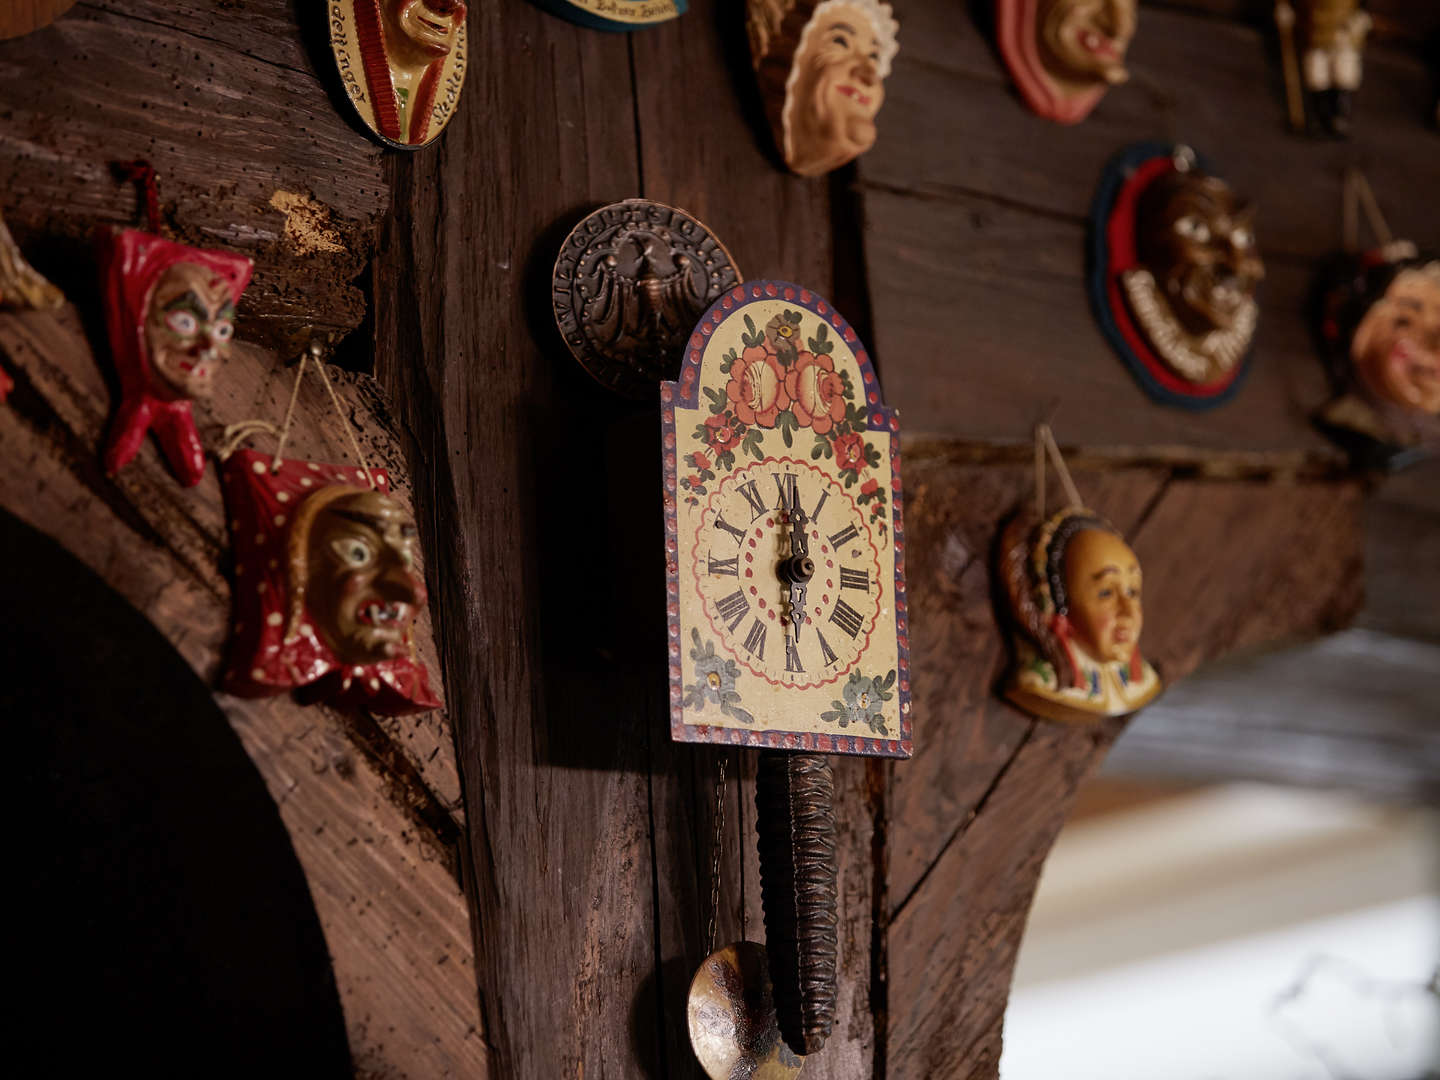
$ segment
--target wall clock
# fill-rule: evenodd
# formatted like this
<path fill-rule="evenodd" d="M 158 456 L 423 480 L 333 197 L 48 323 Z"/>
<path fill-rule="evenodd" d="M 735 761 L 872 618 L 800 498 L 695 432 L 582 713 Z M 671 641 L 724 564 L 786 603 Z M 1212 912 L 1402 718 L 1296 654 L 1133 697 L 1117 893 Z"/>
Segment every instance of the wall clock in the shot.
<path fill-rule="evenodd" d="M 710 307 L 688 340 L 678 380 L 661 384 L 671 729 L 676 740 L 757 747 L 761 752 L 757 797 L 767 938 L 781 1035 L 796 1053 L 811 1054 L 823 1044 L 833 1016 L 836 942 L 833 783 L 826 753 L 910 757 L 912 732 L 898 421 L 882 400 L 871 362 L 854 329 L 817 293 L 783 281 L 754 281 L 731 288 Z"/>

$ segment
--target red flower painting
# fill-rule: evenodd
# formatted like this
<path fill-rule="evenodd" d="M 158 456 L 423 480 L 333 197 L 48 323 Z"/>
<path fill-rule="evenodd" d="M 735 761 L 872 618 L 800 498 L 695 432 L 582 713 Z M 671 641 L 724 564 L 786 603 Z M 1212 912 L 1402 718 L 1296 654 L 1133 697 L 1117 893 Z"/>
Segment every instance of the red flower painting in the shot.
<path fill-rule="evenodd" d="M 836 436 L 833 446 L 838 467 L 842 470 L 849 469 L 858 471 L 865 463 L 865 451 L 863 439 L 858 433 L 850 432 Z"/>
<path fill-rule="evenodd" d="M 713 451 L 719 453 L 732 449 L 740 440 L 740 435 L 736 432 L 732 422 L 726 414 L 710 416 L 704 422 L 706 433 L 706 441 Z"/>
<path fill-rule="evenodd" d="M 747 425 L 754 424 L 766 428 L 774 428 L 778 415 L 791 404 L 785 388 L 785 371 L 779 361 L 766 347 L 757 345 L 746 348 L 733 366 L 726 394 L 732 405 L 735 416 Z"/>
<path fill-rule="evenodd" d="M 800 352 L 785 377 L 785 391 L 791 402 L 791 409 L 801 427 L 811 427 L 817 435 L 827 434 L 835 424 L 845 418 L 844 380 L 834 371 L 833 356 Z"/>

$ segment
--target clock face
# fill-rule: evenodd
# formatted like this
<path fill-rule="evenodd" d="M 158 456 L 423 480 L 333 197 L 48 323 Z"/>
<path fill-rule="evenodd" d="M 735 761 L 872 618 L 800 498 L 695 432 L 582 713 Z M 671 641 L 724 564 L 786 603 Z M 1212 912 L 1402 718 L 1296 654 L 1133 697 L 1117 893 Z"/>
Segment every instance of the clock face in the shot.
<path fill-rule="evenodd" d="M 908 757 L 912 750 L 898 428 L 893 411 L 884 406 L 869 360 L 853 329 L 818 295 L 789 283 L 761 281 L 735 286 L 710 308 L 689 340 L 679 380 L 662 384 L 672 734 L 679 740 Z"/>

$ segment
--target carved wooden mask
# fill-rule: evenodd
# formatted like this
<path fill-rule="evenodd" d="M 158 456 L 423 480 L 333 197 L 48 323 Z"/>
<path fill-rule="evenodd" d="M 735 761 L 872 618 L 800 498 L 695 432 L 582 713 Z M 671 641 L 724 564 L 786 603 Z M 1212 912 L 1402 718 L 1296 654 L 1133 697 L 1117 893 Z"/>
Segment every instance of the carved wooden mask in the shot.
<path fill-rule="evenodd" d="M 826 174 L 870 149 L 876 139 L 876 118 L 884 99 L 884 84 L 897 50 L 898 22 L 892 17 L 890 5 L 872 0 L 747 0 L 747 20 L 753 61 L 775 140 L 788 169 L 803 177 Z"/>
<path fill-rule="evenodd" d="M 1040 523 L 1033 514 L 1017 516 L 1006 528 L 1001 538 L 998 573 L 1009 608 L 1008 614 L 1014 634 L 1014 664 L 1006 684 L 1005 695 L 1025 711 L 1055 720 L 1079 721 L 1125 715 L 1154 699 L 1162 689 L 1160 678 L 1139 652 L 1143 623 L 1142 576 L 1138 558 L 1115 528 L 1087 508 L 1066 508 Z"/>
<path fill-rule="evenodd" d="M 1129 79 L 1124 63 L 1126 52 L 1136 30 L 1137 0 L 996 0 L 996 24 L 1000 52 L 1025 103 L 1038 115 L 1065 124 L 1077 123 L 1085 118 L 1108 89 Z"/>
<path fill-rule="evenodd" d="M 328 5 L 332 48 L 347 95 L 366 125 L 390 147 L 416 149 L 436 139 L 455 112 L 467 68 L 467 5 L 459 0 L 334 0 Z"/>
<path fill-rule="evenodd" d="M 1090 295 L 1102 331 L 1147 392 L 1158 401 L 1195 409 L 1209 408 L 1228 399 L 1239 387 L 1258 320 L 1257 288 L 1265 273 L 1256 242 L 1254 207 L 1196 161 L 1189 148 L 1143 142 L 1126 149 L 1106 167 L 1091 213 Z"/>
<path fill-rule="evenodd" d="M 377 487 L 369 488 L 362 469 L 287 460 L 272 474 L 272 457 L 243 449 L 230 456 L 222 471 L 235 555 L 235 627 L 224 689 L 240 696 L 261 697 L 304 686 L 312 688 L 307 696 L 396 716 L 440 706 L 424 666 L 413 654 L 413 623 L 427 598 L 417 560 L 418 545 L 412 516 L 388 493 L 389 479 L 382 470 L 369 470 Z"/>
<path fill-rule="evenodd" d="M 1317 289 L 1319 336 L 1336 396 L 1318 417 L 1325 428 L 1343 429 L 1384 446 L 1440 448 L 1440 257 L 1421 254 L 1409 241 L 1400 241 L 1357 255 L 1335 257 L 1322 273 Z"/>

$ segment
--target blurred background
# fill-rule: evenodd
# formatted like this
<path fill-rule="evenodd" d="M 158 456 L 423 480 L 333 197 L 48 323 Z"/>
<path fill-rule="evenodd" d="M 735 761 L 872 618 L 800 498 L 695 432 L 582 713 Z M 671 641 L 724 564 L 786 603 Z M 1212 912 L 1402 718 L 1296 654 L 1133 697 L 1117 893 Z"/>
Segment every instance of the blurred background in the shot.
<path fill-rule="evenodd" d="M 1416 1080 L 1440 1076 L 1440 620 L 1434 578 L 1440 571 L 1440 542 L 1412 526 L 1428 514 L 1440 521 L 1440 471 L 1433 465 L 1387 480 L 1367 509 L 1366 605 L 1355 627 L 1304 646 L 1230 658 L 1191 677 L 1137 717 L 1080 795 L 1078 805 L 1045 866 L 1019 957 L 1004 1029 L 1002 1080 L 1128 1080 Z"/>

